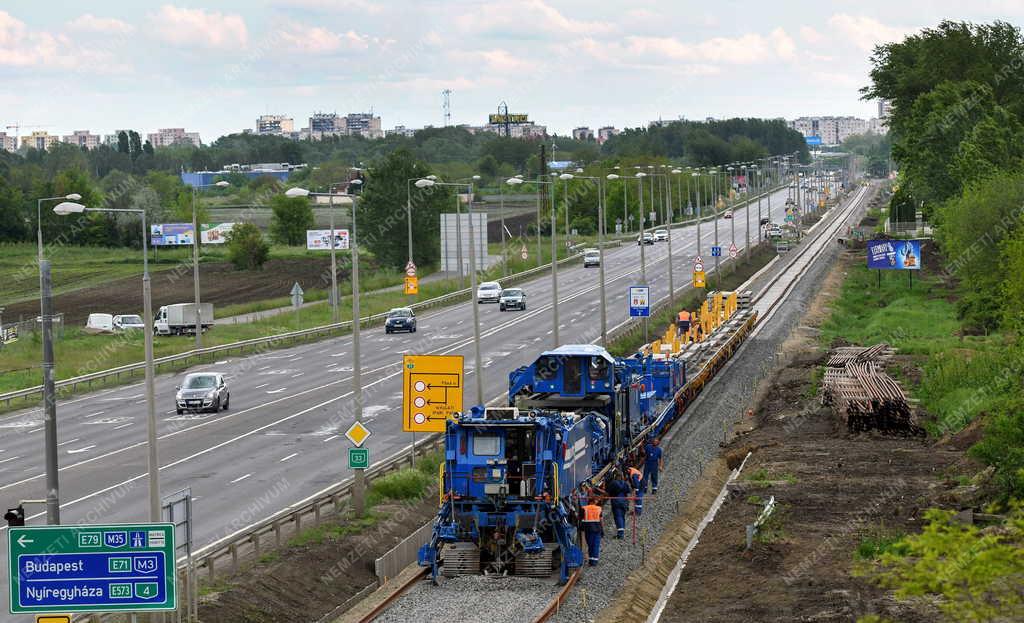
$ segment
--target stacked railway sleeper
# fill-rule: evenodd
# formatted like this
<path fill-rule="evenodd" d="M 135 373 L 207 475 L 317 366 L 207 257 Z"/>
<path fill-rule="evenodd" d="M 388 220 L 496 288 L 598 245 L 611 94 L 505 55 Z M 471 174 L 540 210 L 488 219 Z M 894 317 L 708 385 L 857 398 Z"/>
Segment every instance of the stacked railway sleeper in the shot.
<path fill-rule="evenodd" d="M 856 433 L 874 430 L 888 434 L 919 435 L 925 432 L 918 424 L 912 409 L 900 385 L 884 369 L 896 352 L 885 342 L 868 347 L 842 347 L 834 349 L 828 358 L 822 383 L 821 403 L 831 406 L 850 432 Z"/>

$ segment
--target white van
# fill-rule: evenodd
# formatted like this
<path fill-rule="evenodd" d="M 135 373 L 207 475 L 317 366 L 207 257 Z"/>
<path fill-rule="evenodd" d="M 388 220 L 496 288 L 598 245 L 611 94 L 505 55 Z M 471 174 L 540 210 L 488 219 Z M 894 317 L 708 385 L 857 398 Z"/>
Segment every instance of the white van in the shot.
<path fill-rule="evenodd" d="M 87 322 L 84 331 L 91 334 L 114 333 L 113 315 L 104 313 L 93 313 L 88 316 Z"/>

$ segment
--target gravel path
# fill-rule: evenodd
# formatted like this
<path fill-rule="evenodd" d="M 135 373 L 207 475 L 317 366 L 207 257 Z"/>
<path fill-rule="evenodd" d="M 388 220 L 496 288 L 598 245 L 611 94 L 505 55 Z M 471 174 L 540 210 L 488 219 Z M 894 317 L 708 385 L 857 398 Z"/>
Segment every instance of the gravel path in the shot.
<path fill-rule="evenodd" d="M 532 620 L 549 602 L 559 588 L 553 580 L 542 580 L 518 577 L 461 576 L 443 580 L 442 585 L 434 587 L 428 579 L 414 586 L 375 621 L 381 623 L 425 622 L 462 623 L 477 623 L 484 620 L 490 623 L 518 623 Z"/>
<path fill-rule="evenodd" d="M 631 542 L 627 525 L 627 540 L 603 539 L 600 566 L 587 568 L 561 611 L 550 620 L 560 623 L 590 621 L 613 601 L 625 578 L 642 563 L 645 550 L 657 543 L 664 527 L 670 523 L 681 506 L 686 492 L 698 478 L 702 467 L 718 455 L 721 443 L 732 424 L 741 418 L 751 403 L 755 388 L 772 368 L 782 344 L 793 329 L 799 325 L 804 312 L 841 248 L 831 246 L 813 263 L 769 322 L 753 337 L 747 340 L 745 345 L 687 412 L 687 420 L 673 429 L 671 439 L 665 442 L 665 465 L 657 499 L 645 499 L 643 516 L 638 519 L 636 545 Z M 609 513 L 605 525 L 606 536 L 615 534 Z M 766 281 L 774 271 L 769 271 L 757 280 Z"/>

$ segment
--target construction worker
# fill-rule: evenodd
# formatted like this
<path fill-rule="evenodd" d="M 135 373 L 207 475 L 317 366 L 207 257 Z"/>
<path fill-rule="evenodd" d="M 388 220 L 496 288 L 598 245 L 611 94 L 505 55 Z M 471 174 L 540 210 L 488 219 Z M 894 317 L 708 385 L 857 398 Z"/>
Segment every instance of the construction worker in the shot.
<path fill-rule="evenodd" d="M 629 484 L 633 488 L 635 497 L 634 508 L 634 514 L 639 517 L 642 513 L 643 507 L 643 480 L 642 473 L 639 469 L 631 466 L 627 471 Z"/>
<path fill-rule="evenodd" d="M 663 454 L 660 445 L 660 439 L 655 437 L 651 439 L 645 447 L 644 452 L 645 453 L 643 483 L 643 490 L 646 494 L 648 485 L 651 486 L 653 494 L 657 494 L 659 481 L 659 476 L 660 472 L 663 467 Z"/>
<path fill-rule="evenodd" d="M 614 522 L 617 530 L 616 539 L 624 539 L 625 533 L 625 519 L 629 506 L 628 498 L 631 492 L 631 488 L 622 475 L 621 471 L 615 470 L 607 487 L 607 493 L 610 499 Z"/>
<path fill-rule="evenodd" d="M 603 535 L 603 526 L 601 516 L 602 512 L 602 508 L 593 501 L 589 501 L 582 508 L 582 527 L 587 544 L 589 565 L 594 567 L 598 564 L 600 549 L 601 539 Z"/>
<path fill-rule="evenodd" d="M 687 310 L 683 310 L 678 313 L 678 319 L 677 323 L 678 327 L 680 333 L 684 334 L 689 331 L 691 323 L 691 313 Z"/>

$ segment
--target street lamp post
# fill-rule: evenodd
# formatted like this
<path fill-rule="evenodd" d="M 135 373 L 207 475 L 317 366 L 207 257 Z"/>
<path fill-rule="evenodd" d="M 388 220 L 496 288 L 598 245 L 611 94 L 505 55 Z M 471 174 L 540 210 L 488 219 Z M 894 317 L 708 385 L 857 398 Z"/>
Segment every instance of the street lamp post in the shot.
<path fill-rule="evenodd" d="M 701 204 L 701 186 L 702 176 L 699 169 L 691 174 L 691 177 L 697 178 L 695 186 L 696 202 L 697 232 L 697 255 L 698 257 L 702 256 L 701 220 L 702 213 Z"/>
<path fill-rule="evenodd" d="M 604 186 L 600 177 L 564 174 L 558 177 L 564 180 L 581 179 L 592 180 L 596 182 L 598 187 L 598 221 L 597 225 L 598 235 L 599 267 L 600 313 L 601 325 L 601 340 L 602 346 L 607 346 L 606 290 L 604 264 L 604 244 L 603 231 L 605 226 L 604 205 Z M 610 174 L 607 179 L 615 179 Z"/>
<path fill-rule="evenodd" d="M 150 522 L 161 522 L 161 501 L 159 485 L 159 471 L 157 441 L 157 425 L 155 405 L 153 340 L 153 326 L 150 276 L 148 270 L 148 230 L 145 210 L 138 209 L 88 208 L 80 204 L 72 203 L 62 203 L 54 207 L 54 213 L 62 216 L 76 213 L 95 212 L 139 214 L 142 222 L 143 274 L 143 286 L 145 361 L 145 383 L 146 391 L 149 494 L 149 510 Z M 54 424 L 52 433 L 54 446 L 56 450 L 56 429 Z M 56 457 L 54 457 L 54 468 L 56 468 Z M 49 438 L 50 432 L 48 428 L 47 433 Z"/>
<path fill-rule="evenodd" d="M 196 348 L 202 348 L 202 325 L 200 307 L 201 298 L 200 289 L 199 258 L 199 248 L 201 235 L 198 222 L 196 205 L 198 190 L 202 188 L 217 187 L 222 188 L 230 186 L 229 182 L 222 180 L 212 184 L 198 185 L 192 185 L 192 214 L 193 236 L 193 267 L 194 289 L 195 342 Z"/>
<path fill-rule="evenodd" d="M 557 214 L 555 198 L 555 181 L 529 180 L 529 183 L 540 185 L 551 185 L 551 259 L 552 295 L 553 327 L 552 331 L 554 348 L 559 347 L 559 326 L 557 266 Z M 506 180 L 507 184 L 517 186 L 527 182 L 521 178 L 513 177 Z"/>
<path fill-rule="evenodd" d="M 339 297 L 337 285 L 336 250 L 336 231 L 334 217 L 334 187 L 342 183 L 331 184 L 328 188 L 329 208 L 330 248 L 331 280 L 331 295 L 332 321 L 337 324 L 340 320 Z M 311 193 L 305 189 L 297 188 L 290 188 L 284 194 L 289 197 L 305 197 L 311 194 L 315 196 L 322 196 L 322 193 Z"/>

